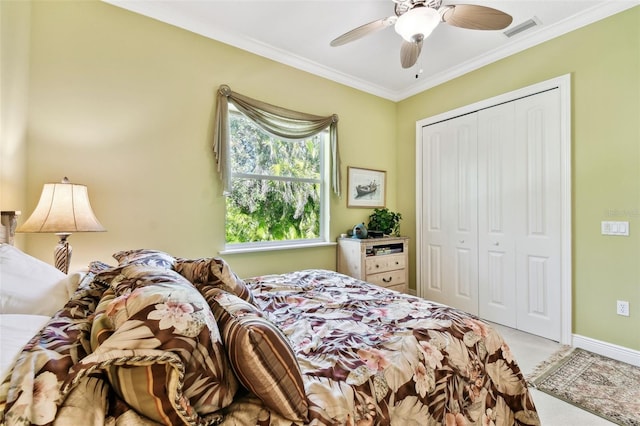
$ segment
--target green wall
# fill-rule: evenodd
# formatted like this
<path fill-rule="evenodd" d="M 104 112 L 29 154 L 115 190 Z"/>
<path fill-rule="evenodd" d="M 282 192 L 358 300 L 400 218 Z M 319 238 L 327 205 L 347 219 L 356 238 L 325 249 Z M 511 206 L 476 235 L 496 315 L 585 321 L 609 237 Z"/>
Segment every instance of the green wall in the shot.
<path fill-rule="evenodd" d="M 25 178 L 27 171 L 26 142 L 26 131 L 28 112 L 27 98 L 28 88 L 29 60 L 29 43 L 31 3 L 27 2 L 0 2 L 0 102 L 0 210 L 24 210 L 26 206 L 26 185 Z M 15 244 L 23 244 L 23 236 L 17 234 Z"/>
<path fill-rule="evenodd" d="M 99 234 L 74 234 L 69 239 L 74 248 L 71 268 L 81 268 L 94 258 L 113 263 L 111 254 L 118 250 L 144 247 L 160 249 L 182 257 L 216 256 L 224 247 L 224 204 L 213 162 L 212 137 L 215 94 L 220 84 L 228 84 L 234 91 L 291 109 L 321 115 L 338 114 L 342 170 L 346 185 L 346 169 L 350 164 L 390 171 L 389 186 L 396 187 L 395 137 L 395 103 L 298 70 L 99 1 L 40 1 L 32 3 L 27 139 L 27 204 L 19 207 L 26 213 L 33 210 L 44 182 L 59 181 L 63 176 L 88 186 L 94 210 L 108 232 Z M 228 255 L 227 259 L 239 276 L 247 276 L 306 268 L 335 268 L 335 245 L 328 247 Z M 371 210 L 347 209 L 345 198 L 331 197 L 331 239 L 367 218 Z M 49 262 L 56 239 L 55 235 L 26 235 L 26 251 Z M 393 192 L 387 200 L 391 208 L 396 206 Z M 363 157 L 360 147 L 367 146 Z"/>
<path fill-rule="evenodd" d="M 639 350 L 640 346 L 640 6 L 629 10 L 547 42 L 421 93 L 398 104 L 398 158 L 415 158 L 415 121 L 552 78 L 569 73 L 572 79 L 572 93 L 573 283 L 573 333 Z M 409 189 L 407 197 L 398 197 L 398 209 L 408 213 L 406 231 L 415 236 L 415 162 L 407 161 L 406 166 L 398 169 L 400 184 Z M 629 237 L 600 236 L 600 222 L 604 220 L 629 220 L 631 232 Z M 615 312 L 616 300 L 630 301 L 631 317 L 618 316 Z M 410 264 L 415 271 L 415 256 Z"/>

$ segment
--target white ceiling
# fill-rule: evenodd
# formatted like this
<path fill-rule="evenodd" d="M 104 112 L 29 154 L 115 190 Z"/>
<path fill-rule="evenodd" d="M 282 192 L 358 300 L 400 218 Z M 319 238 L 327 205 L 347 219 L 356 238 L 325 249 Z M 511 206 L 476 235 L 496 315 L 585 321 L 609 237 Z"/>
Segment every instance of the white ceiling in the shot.
<path fill-rule="evenodd" d="M 640 0 L 444 0 L 443 4 L 477 4 L 499 9 L 513 16 L 511 28 L 531 18 L 542 24 L 508 39 L 501 31 L 480 31 L 457 28 L 441 23 L 425 41 L 421 55 L 415 67 L 407 69 L 401 68 L 399 51 L 402 39 L 391 27 L 340 47 L 329 47 L 332 39 L 356 27 L 394 14 L 394 2 L 388 0 L 104 0 L 109 3 L 173 25 L 384 98 L 398 101 L 502 58 L 639 4 Z"/>

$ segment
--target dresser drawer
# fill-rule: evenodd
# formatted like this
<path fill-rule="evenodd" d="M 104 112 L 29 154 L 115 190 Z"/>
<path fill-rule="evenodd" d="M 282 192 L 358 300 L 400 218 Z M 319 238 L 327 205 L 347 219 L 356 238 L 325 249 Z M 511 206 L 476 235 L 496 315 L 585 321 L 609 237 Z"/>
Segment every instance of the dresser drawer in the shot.
<path fill-rule="evenodd" d="M 372 274 L 394 270 L 400 269 L 404 269 L 406 266 L 406 257 L 403 253 L 399 255 L 388 255 L 367 257 L 366 262 L 365 269 L 367 275 Z"/>
<path fill-rule="evenodd" d="M 337 261 L 337 271 L 361 280 L 369 282 L 382 287 L 403 292 L 408 292 L 409 276 L 408 237 L 388 237 L 360 239 L 341 236 L 338 240 Z"/>
<path fill-rule="evenodd" d="M 384 272 L 373 274 L 368 274 L 366 277 L 366 281 L 384 287 L 394 287 L 406 283 L 406 269 L 399 269 L 401 270 L 396 270 Z"/>
<path fill-rule="evenodd" d="M 397 291 L 403 293 L 408 293 L 408 284 L 406 283 L 400 283 L 402 284 L 393 285 L 385 287 L 388 289 Z"/>

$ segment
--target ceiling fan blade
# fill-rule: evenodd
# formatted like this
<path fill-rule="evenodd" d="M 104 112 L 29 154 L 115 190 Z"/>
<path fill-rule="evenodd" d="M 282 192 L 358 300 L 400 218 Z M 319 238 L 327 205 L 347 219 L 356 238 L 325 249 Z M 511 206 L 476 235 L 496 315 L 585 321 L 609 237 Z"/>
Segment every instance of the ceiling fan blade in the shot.
<path fill-rule="evenodd" d="M 394 25 L 397 19 L 396 15 L 390 17 L 384 18 L 365 24 L 350 31 L 336 38 L 330 42 L 330 45 L 334 47 L 342 45 L 359 39 L 365 36 Z"/>
<path fill-rule="evenodd" d="M 400 52 L 401 60 L 402 67 L 406 69 L 412 67 L 416 63 L 421 51 L 423 40 L 416 40 L 418 41 L 411 42 L 403 41 Z"/>
<path fill-rule="evenodd" d="M 450 25 L 468 29 L 485 30 L 500 30 L 505 28 L 511 24 L 513 18 L 508 14 L 493 8 L 476 5 L 459 4 L 455 5 L 446 6 L 446 10 L 442 14 L 443 21 Z"/>

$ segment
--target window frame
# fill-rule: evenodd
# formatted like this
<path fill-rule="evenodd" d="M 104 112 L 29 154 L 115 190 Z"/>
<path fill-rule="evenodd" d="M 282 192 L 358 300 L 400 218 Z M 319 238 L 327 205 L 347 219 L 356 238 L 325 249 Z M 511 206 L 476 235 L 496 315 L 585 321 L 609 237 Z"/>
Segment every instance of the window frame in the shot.
<path fill-rule="evenodd" d="M 282 176 L 263 174 L 239 173 L 230 168 L 229 172 L 232 183 L 235 179 L 273 180 L 309 183 L 316 183 L 320 186 L 319 201 L 320 206 L 319 221 L 319 236 L 315 238 L 288 240 L 281 240 L 235 243 L 226 242 L 227 207 L 225 202 L 225 243 L 223 253 L 281 250 L 285 249 L 322 246 L 331 244 L 329 240 L 330 224 L 329 220 L 330 202 L 330 192 L 331 186 L 329 181 L 331 177 L 330 162 L 330 150 L 329 131 L 328 127 L 313 136 L 301 139 L 289 139 L 276 136 L 264 129 L 233 106 L 229 104 L 229 121 L 240 118 L 247 121 L 269 137 L 284 141 L 304 141 L 319 136 L 320 164 L 320 179 L 288 176 Z M 230 141 L 233 136 L 230 129 Z"/>

